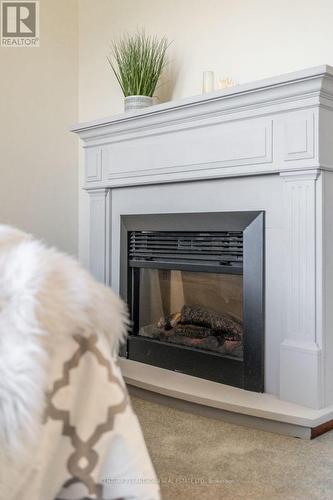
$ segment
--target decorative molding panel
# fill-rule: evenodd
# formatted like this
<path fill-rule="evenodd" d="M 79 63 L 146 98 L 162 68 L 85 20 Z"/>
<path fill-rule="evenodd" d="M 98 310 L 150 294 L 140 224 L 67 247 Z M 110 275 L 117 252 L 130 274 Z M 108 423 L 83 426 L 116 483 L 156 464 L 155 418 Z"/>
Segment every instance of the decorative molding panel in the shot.
<path fill-rule="evenodd" d="M 102 149 L 99 147 L 95 147 L 86 150 L 85 171 L 86 183 L 90 183 L 96 181 L 102 181 Z"/>
<path fill-rule="evenodd" d="M 293 160 L 313 159 L 315 154 L 315 116 L 313 112 L 299 112 L 293 114 L 291 117 L 286 119 L 284 124 L 285 144 L 285 153 L 284 160 L 287 162 Z"/>
<path fill-rule="evenodd" d="M 315 342 L 316 316 L 315 312 L 316 302 L 316 264 L 315 260 L 316 246 L 316 182 L 319 172 L 294 173 L 283 177 L 285 181 L 288 238 L 287 243 L 288 267 L 287 271 L 288 281 L 287 314 L 287 332 L 289 338 Z"/>
<path fill-rule="evenodd" d="M 110 233 L 110 228 L 107 229 L 107 222 L 109 218 L 107 214 L 108 200 L 110 195 L 108 190 L 104 189 L 98 189 L 89 191 L 90 199 L 90 249 L 89 253 L 90 257 L 90 270 L 96 279 L 104 283 L 107 281 L 106 270 L 106 252 L 109 247 L 108 236 Z"/>
<path fill-rule="evenodd" d="M 147 137 L 118 142 L 104 147 L 108 152 L 108 165 L 106 169 L 107 179 L 112 180 L 124 178 L 140 177 L 149 175 L 170 174 L 176 172 L 220 169 L 221 168 L 243 165 L 272 163 L 272 120 L 246 120 L 241 122 L 231 123 L 206 124 L 205 126 L 181 130 L 177 133 L 165 131 L 152 137 Z"/>

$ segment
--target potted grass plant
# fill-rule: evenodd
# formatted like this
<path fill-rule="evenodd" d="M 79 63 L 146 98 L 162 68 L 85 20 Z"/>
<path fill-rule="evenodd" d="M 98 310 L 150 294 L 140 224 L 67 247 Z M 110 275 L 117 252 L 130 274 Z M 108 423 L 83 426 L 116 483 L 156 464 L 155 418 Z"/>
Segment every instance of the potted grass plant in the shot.
<path fill-rule="evenodd" d="M 168 40 L 164 37 L 160 39 L 154 36 L 149 36 L 143 31 L 131 35 L 125 34 L 118 40 L 112 42 L 111 49 L 111 54 L 108 58 L 109 63 L 115 75 L 125 97 L 125 111 L 138 110 L 153 104 L 153 96 L 162 71 L 166 63 L 166 53 L 168 46 Z"/>

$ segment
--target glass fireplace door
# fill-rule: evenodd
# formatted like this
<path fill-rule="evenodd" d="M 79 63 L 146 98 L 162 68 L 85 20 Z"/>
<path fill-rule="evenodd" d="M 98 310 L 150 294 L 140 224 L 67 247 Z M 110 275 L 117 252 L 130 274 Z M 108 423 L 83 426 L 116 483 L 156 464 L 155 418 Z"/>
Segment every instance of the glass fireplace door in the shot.
<path fill-rule="evenodd" d="M 138 290 L 137 300 L 138 304 L 133 333 L 137 335 L 171 343 L 214 352 L 239 358 L 243 358 L 243 278 L 241 274 L 231 274 L 188 271 L 181 270 L 140 268 L 135 277 L 139 282 L 134 285 Z"/>

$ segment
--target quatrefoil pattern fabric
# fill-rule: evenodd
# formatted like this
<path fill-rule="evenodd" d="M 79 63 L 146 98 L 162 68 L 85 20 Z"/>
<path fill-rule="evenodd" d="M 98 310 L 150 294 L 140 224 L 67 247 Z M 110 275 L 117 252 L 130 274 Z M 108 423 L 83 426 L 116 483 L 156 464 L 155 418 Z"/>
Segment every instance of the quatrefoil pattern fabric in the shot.
<path fill-rule="evenodd" d="M 123 380 L 116 358 L 111 355 L 109 343 L 101 334 L 78 332 L 70 337 L 60 337 L 52 347 L 49 359 L 49 382 L 46 398 L 45 416 L 38 445 L 31 453 L 28 465 L 24 463 L 21 468 L 17 467 L 12 479 L 7 478 L 12 487 L 13 495 L 10 500 L 144 500 L 160 500 L 159 486 L 142 434 L 140 426 L 131 406 L 126 386 Z"/>
<path fill-rule="evenodd" d="M 115 359 L 111 357 L 107 343 L 94 334 L 86 335 L 77 333 L 67 345 L 66 358 L 61 365 L 55 366 L 47 397 L 47 405 L 45 413 L 45 425 L 50 436 L 54 435 L 54 459 L 50 462 L 46 475 L 51 478 L 59 462 L 59 471 L 63 476 L 62 489 L 54 496 L 55 500 L 99 500 L 129 498 L 159 498 L 158 485 L 142 436 L 140 427 L 131 407 L 126 387 Z"/>

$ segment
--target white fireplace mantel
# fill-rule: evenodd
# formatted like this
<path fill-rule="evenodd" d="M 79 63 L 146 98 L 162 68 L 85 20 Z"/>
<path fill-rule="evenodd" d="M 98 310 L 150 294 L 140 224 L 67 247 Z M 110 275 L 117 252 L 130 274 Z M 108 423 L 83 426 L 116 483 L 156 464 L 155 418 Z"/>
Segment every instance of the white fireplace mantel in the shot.
<path fill-rule="evenodd" d="M 81 124 L 71 129 L 80 136 L 86 149 L 86 188 L 114 187 L 246 175 L 255 175 L 317 168 L 333 170 L 332 143 L 329 132 L 332 123 L 333 95 L 333 67 L 322 66 L 307 70 L 249 84 L 239 85 L 226 90 L 154 106 L 138 113 L 124 114 L 93 122 Z"/>
<path fill-rule="evenodd" d="M 226 90 L 151 107 L 137 113 L 125 114 L 75 126 L 72 130 L 81 137 L 85 151 L 85 188 L 90 194 L 90 268 L 97 278 L 119 290 L 120 217 L 125 214 L 202 212 L 206 211 L 261 210 L 266 211 L 266 305 L 265 394 L 257 394 L 259 409 L 272 397 L 283 404 L 294 404 L 298 412 L 312 411 L 311 423 L 333 418 L 333 233 L 331 229 L 333 217 L 333 67 L 322 66 L 249 84 L 239 85 Z M 143 385 L 139 364 L 124 361 L 124 370 L 129 369 L 131 382 Z M 223 390 L 230 395 L 230 388 L 204 381 L 216 394 L 216 401 L 223 401 Z M 233 402 L 241 404 L 243 391 L 233 388 Z M 159 390 L 158 384 L 149 383 L 149 390 Z M 151 367 L 152 379 L 156 374 L 156 368 Z M 163 378 L 164 391 L 169 382 Z M 178 392 L 186 399 L 186 391 Z M 256 415 L 253 404 L 250 414 Z M 172 373 L 171 385 L 177 375 Z M 145 378 L 149 368 L 145 366 Z"/>

